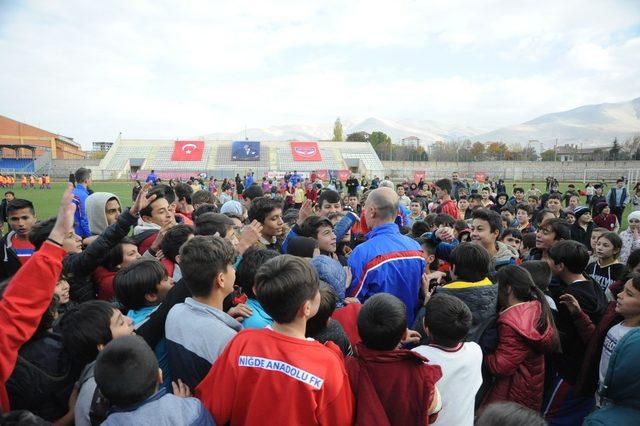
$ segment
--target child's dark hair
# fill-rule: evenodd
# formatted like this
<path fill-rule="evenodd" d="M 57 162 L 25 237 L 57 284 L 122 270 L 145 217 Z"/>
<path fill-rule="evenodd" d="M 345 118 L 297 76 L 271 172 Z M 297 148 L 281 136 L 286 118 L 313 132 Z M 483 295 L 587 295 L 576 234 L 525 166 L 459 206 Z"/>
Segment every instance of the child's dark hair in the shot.
<path fill-rule="evenodd" d="M 168 205 L 172 204 L 175 200 L 175 193 L 172 188 L 166 185 L 162 184 L 158 184 L 148 192 L 147 198 L 151 198 L 154 194 L 156 197 L 149 205 L 142 209 L 141 209 L 139 213 L 140 217 L 148 216 L 149 218 L 152 214 L 153 208 L 153 204 L 157 201 L 162 198 L 166 198 Z"/>
<path fill-rule="evenodd" d="M 436 270 L 438 266 L 438 261 L 436 253 L 437 244 L 435 244 L 432 239 L 422 237 L 417 240 L 425 252 L 429 255 L 434 255 L 434 261 L 430 264 L 428 266 L 431 271 Z"/>
<path fill-rule="evenodd" d="M 29 209 L 32 215 L 35 215 L 35 210 L 32 202 L 28 200 L 24 199 L 19 199 L 17 198 L 10 201 L 7 205 L 6 209 L 7 213 L 7 217 L 11 213 L 18 210 L 25 209 Z"/>
<path fill-rule="evenodd" d="M 193 205 L 215 204 L 215 198 L 213 194 L 209 191 L 205 190 L 201 190 L 194 192 L 191 196 L 191 201 Z M 193 213 L 192 216 L 193 218 Z"/>
<path fill-rule="evenodd" d="M 113 286 L 117 300 L 130 310 L 136 310 L 150 305 L 145 295 L 157 293 L 157 286 L 168 276 L 165 268 L 157 259 L 143 259 L 141 258 L 121 269 L 115 276 L 113 282 Z"/>
<path fill-rule="evenodd" d="M 234 223 L 228 216 L 218 213 L 204 213 L 198 217 L 195 226 L 195 234 L 203 236 L 212 236 L 217 235 L 223 238 L 226 237 L 227 233 L 233 228 Z"/>
<path fill-rule="evenodd" d="M 319 289 L 320 295 L 320 303 L 318 311 L 315 316 L 314 316 L 307 321 L 305 336 L 308 337 L 312 337 L 323 331 L 327 326 L 328 322 L 336 307 L 338 301 L 338 297 L 331 287 L 323 281 L 320 281 Z"/>
<path fill-rule="evenodd" d="M 563 240 L 567 240 L 571 239 L 571 228 L 569 224 L 565 220 L 558 218 L 554 218 L 552 219 L 548 219 L 541 224 L 538 229 L 544 228 L 549 230 L 555 234 L 554 240 L 557 241 Z"/>
<path fill-rule="evenodd" d="M 261 186 L 255 183 L 248 187 L 243 191 L 242 195 L 245 200 L 251 200 L 264 196 L 264 192 Z"/>
<path fill-rule="evenodd" d="M 527 270 L 530 273 L 534 283 L 538 288 L 544 292 L 548 291 L 549 284 L 551 280 L 552 274 L 550 267 L 546 261 L 538 260 L 532 260 L 530 261 L 523 262 L 520 266 Z"/>
<path fill-rule="evenodd" d="M 129 237 L 124 237 L 119 243 L 109 250 L 106 257 L 102 264 L 102 266 L 108 270 L 113 272 L 118 270 L 118 266 L 122 264 L 124 256 L 124 246 L 127 244 L 135 245 L 135 241 Z"/>
<path fill-rule="evenodd" d="M 56 217 L 52 217 L 44 220 L 39 221 L 34 224 L 29 232 L 28 236 L 29 242 L 35 246 L 35 250 L 39 250 L 49 236 L 54 226 L 56 221 Z"/>
<path fill-rule="evenodd" d="M 263 224 L 269 214 L 276 209 L 282 209 L 282 200 L 278 198 L 258 197 L 252 201 L 248 211 L 248 219 L 251 223 L 251 221 L 256 220 Z"/>
<path fill-rule="evenodd" d="M 480 202 L 482 200 L 482 196 L 479 194 L 477 193 L 473 193 L 468 196 L 469 201 L 473 200 L 476 201 Z"/>
<path fill-rule="evenodd" d="M 153 351 L 140 336 L 122 336 L 110 342 L 97 357 L 94 371 L 96 384 L 106 399 L 114 406 L 125 407 L 141 403 L 154 394 L 157 388 L 159 367 L 157 359 Z"/>
<path fill-rule="evenodd" d="M 215 204 L 211 203 L 212 204 L 206 203 L 208 204 L 202 204 L 197 207 L 193 212 L 192 215 L 192 220 L 195 222 L 193 223 L 197 222 L 198 218 L 202 215 L 206 213 L 218 213 L 219 211 L 218 207 Z"/>
<path fill-rule="evenodd" d="M 524 193 L 525 192 L 523 188 L 521 187 L 515 187 L 513 190 L 514 195 L 516 192 L 520 192 Z"/>
<path fill-rule="evenodd" d="M 227 241 L 220 237 L 214 236 L 196 236 L 185 243 L 180 250 L 180 268 L 188 288 L 195 297 L 205 297 L 209 295 L 214 287 L 214 283 L 218 275 L 225 272 L 235 261 L 235 253 L 231 244 Z"/>
<path fill-rule="evenodd" d="M 491 234 L 497 231 L 500 233 L 502 230 L 502 219 L 499 213 L 485 208 L 473 210 L 472 219 L 486 221 L 489 225 Z"/>
<path fill-rule="evenodd" d="M 430 231 L 434 226 L 434 223 L 437 216 L 437 214 L 435 213 L 430 213 L 425 217 L 424 221 L 427 225 Z"/>
<path fill-rule="evenodd" d="M 636 249 L 630 253 L 629 257 L 628 257 L 626 265 L 628 270 L 631 271 L 637 267 L 640 263 L 640 249 Z"/>
<path fill-rule="evenodd" d="M 533 210 L 532 207 L 527 204 L 522 203 L 517 205 L 516 206 L 515 208 L 516 214 L 518 210 L 521 210 L 526 212 L 528 216 L 531 216 L 533 214 Z"/>
<path fill-rule="evenodd" d="M 526 302 L 536 300 L 541 304 L 542 309 L 542 313 L 536 324 L 537 332 L 544 333 L 549 326 L 555 328 L 555 326 L 551 310 L 543 291 L 537 286 L 528 270 L 518 265 L 507 265 L 497 271 L 498 292 L 506 299 L 508 290 L 510 288 L 514 297 L 521 302 Z M 559 350 L 559 340 L 557 330 L 554 333 L 554 349 Z"/>
<path fill-rule="evenodd" d="M 400 342 L 407 328 L 407 320 L 406 307 L 402 301 L 393 295 L 384 293 L 378 293 L 368 299 L 363 305 L 358 315 L 357 321 L 358 331 L 364 345 L 368 348 L 376 350 L 386 351 L 393 350 Z"/>
<path fill-rule="evenodd" d="M 502 231 L 502 232 L 499 238 L 500 241 L 502 241 L 508 236 L 512 236 L 512 237 L 517 239 L 522 240 L 522 234 L 518 229 L 514 228 L 507 228 Z"/>
<path fill-rule="evenodd" d="M 193 227 L 183 224 L 178 224 L 169 229 L 166 233 L 161 244 L 161 249 L 165 257 L 172 262 L 176 263 L 176 256 L 178 256 L 180 248 L 194 233 Z"/>
<path fill-rule="evenodd" d="M 252 248 L 244 253 L 241 261 L 236 271 L 236 285 L 239 285 L 248 298 L 255 299 L 256 297 L 253 291 L 257 271 L 264 263 L 273 258 L 279 256 L 278 252 L 272 250 Z"/>
<path fill-rule="evenodd" d="M 447 194 L 451 194 L 452 190 L 452 185 L 453 185 L 451 180 L 447 178 L 442 178 L 444 179 L 440 179 L 435 182 L 435 186 L 436 186 L 442 190 L 447 192 Z"/>
<path fill-rule="evenodd" d="M 534 199 L 536 202 L 537 204 L 539 201 L 539 197 L 537 195 L 533 194 L 531 195 L 529 195 L 527 199 L 529 200 L 530 199 Z"/>
<path fill-rule="evenodd" d="M 189 185 L 185 183 L 179 183 L 173 187 L 177 198 L 179 202 L 180 201 L 185 200 L 187 204 L 192 204 L 192 200 L 193 188 Z"/>
<path fill-rule="evenodd" d="M 523 248 L 526 249 L 531 249 L 535 247 L 536 245 L 536 235 L 533 231 L 528 233 L 524 234 L 522 240 Z"/>
<path fill-rule="evenodd" d="M 561 201 L 561 197 L 560 194 L 556 193 L 551 193 L 547 198 L 547 202 L 552 199 L 554 199 L 560 201 Z"/>
<path fill-rule="evenodd" d="M 310 237 L 316 239 L 317 239 L 318 232 L 321 227 L 327 226 L 333 229 L 333 225 L 329 219 L 325 217 L 321 216 L 310 216 L 304 221 L 300 227 L 300 236 Z"/>
<path fill-rule="evenodd" d="M 455 274 L 458 279 L 462 281 L 477 282 L 487 278 L 492 261 L 491 257 L 485 248 L 479 244 L 473 243 L 461 243 L 449 254 L 449 262 L 455 269 Z"/>
<path fill-rule="evenodd" d="M 415 221 L 412 226 L 411 233 L 414 238 L 418 238 L 422 236 L 425 232 L 430 232 L 430 228 L 428 224 L 424 221 Z"/>
<path fill-rule="evenodd" d="M 283 324 L 291 323 L 304 303 L 313 299 L 318 291 L 319 287 L 319 280 L 316 270 L 304 259 L 289 255 L 281 255 L 264 263 L 257 271 L 255 288 L 257 298 L 267 313 L 272 317 L 274 321 Z"/>
<path fill-rule="evenodd" d="M 606 232 L 599 236 L 597 240 L 604 238 L 609 241 L 612 245 L 613 246 L 614 258 L 618 258 L 619 257 L 622 246 L 622 241 L 620 237 L 617 233 L 613 232 Z"/>
<path fill-rule="evenodd" d="M 436 215 L 436 217 L 434 221 L 434 226 L 438 227 L 441 225 L 443 225 L 447 227 L 453 227 L 455 223 L 455 219 L 451 216 L 447 214 L 441 213 Z"/>
<path fill-rule="evenodd" d="M 564 264 L 565 268 L 572 273 L 577 274 L 582 273 L 586 267 L 589 261 L 589 255 L 586 246 L 579 242 L 571 240 L 563 240 L 555 243 L 548 249 L 547 253 L 550 259 L 554 261 L 555 264 Z"/>
<path fill-rule="evenodd" d="M 454 227 L 454 230 L 459 233 L 464 230 L 469 228 L 469 226 L 465 220 L 456 220 L 453 227 Z"/>
<path fill-rule="evenodd" d="M 424 327 L 429 329 L 429 335 L 432 343 L 449 348 L 453 348 L 466 338 L 472 323 L 472 315 L 470 310 L 465 303 L 458 298 L 448 294 L 434 294 L 426 304 L 426 311 L 424 319 Z"/>
<path fill-rule="evenodd" d="M 73 306 L 61 317 L 59 325 L 60 332 L 62 336 L 65 349 L 69 354 L 72 360 L 77 363 L 77 367 L 82 367 L 94 360 L 98 354 L 98 345 L 105 345 L 113 339 L 110 326 L 112 316 L 114 315 L 115 309 L 112 305 L 105 301 L 92 300 Z"/>
<path fill-rule="evenodd" d="M 341 201 L 340 194 L 336 191 L 328 189 L 324 189 L 319 195 L 317 202 L 317 205 L 320 209 L 325 201 L 331 204 L 337 203 Z"/>
<path fill-rule="evenodd" d="M 535 411 L 520 404 L 513 402 L 497 402 L 489 405 L 482 410 L 474 426 L 547 426 L 547 422 Z"/>

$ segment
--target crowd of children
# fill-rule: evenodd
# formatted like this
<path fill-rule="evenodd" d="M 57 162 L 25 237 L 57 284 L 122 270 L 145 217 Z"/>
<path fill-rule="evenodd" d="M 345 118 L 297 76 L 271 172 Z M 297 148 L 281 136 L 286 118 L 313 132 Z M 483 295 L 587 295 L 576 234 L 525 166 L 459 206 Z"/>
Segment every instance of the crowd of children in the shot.
<path fill-rule="evenodd" d="M 214 424 L 449 425 L 636 424 L 640 418 L 640 368 L 632 359 L 640 350 L 640 212 L 628 214 L 628 227 L 615 215 L 627 204 L 623 181 L 605 200 L 601 185 L 589 185 L 583 195 L 572 186 L 562 195 L 553 179 L 545 191 L 515 187 L 508 193 L 504 182 L 466 184 L 457 173 L 429 184 L 349 177 L 344 196 L 336 183 L 325 186 L 317 176 L 286 175 L 283 194 L 266 178 L 254 183 L 253 173 L 220 182 L 202 177 L 165 184 L 153 173 L 145 184 L 137 184 L 129 208 L 114 194 L 91 191 L 90 171 L 82 168 L 73 178 L 86 196 L 80 203 L 69 183 L 56 218 L 37 218 L 33 203 L 7 190 L 0 211 L 10 230 L 4 237 L 0 265 L 0 408 L 3 424 L 169 424 L 210 425 Z"/>

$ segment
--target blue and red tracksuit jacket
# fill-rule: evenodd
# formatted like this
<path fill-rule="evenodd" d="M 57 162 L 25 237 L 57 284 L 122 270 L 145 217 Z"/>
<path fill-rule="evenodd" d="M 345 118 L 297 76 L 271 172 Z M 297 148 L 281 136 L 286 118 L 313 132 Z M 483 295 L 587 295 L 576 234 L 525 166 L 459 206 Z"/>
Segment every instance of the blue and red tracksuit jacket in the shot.
<path fill-rule="evenodd" d="M 425 270 L 426 265 L 420 245 L 412 239 L 401 234 L 396 223 L 392 222 L 376 227 L 367 234 L 367 240 L 355 248 L 349 258 L 348 263 L 352 272 L 352 282 L 347 292 L 352 297 L 356 297 L 363 303 L 370 297 L 378 293 L 389 293 L 401 299 L 407 307 L 408 324 L 412 324 L 417 307 L 422 275 Z"/>

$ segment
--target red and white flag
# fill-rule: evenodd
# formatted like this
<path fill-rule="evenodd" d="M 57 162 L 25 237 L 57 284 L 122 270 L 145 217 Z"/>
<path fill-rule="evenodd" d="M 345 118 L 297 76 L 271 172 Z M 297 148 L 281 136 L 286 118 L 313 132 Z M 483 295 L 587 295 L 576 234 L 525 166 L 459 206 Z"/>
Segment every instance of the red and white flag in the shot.
<path fill-rule="evenodd" d="M 204 141 L 180 141 L 176 140 L 175 144 L 171 159 L 173 161 L 199 161 L 202 159 L 204 148 Z"/>
<path fill-rule="evenodd" d="M 322 159 L 320 151 L 317 142 L 291 142 L 291 147 L 293 159 L 296 161 L 321 161 Z"/>

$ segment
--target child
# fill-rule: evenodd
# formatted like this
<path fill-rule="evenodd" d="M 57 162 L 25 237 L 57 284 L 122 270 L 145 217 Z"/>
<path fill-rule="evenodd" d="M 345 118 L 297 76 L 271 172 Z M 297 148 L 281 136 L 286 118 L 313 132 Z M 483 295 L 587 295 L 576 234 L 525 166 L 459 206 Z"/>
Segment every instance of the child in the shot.
<path fill-rule="evenodd" d="M 473 219 L 471 227 L 471 240 L 480 245 L 490 254 L 493 265 L 496 270 L 505 265 L 510 264 L 514 264 L 519 255 L 516 250 L 497 240 L 502 230 L 502 219 L 499 214 L 493 211 L 485 209 L 479 209 L 473 212 Z"/>
<path fill-rule="evenodd" d="M 506 228 L 513 227 L 517 226 L 517 222 L 514 216 L 513 212 L 513 208 L 509 205 L 508 205 L 501 208 L 500 213 L 503 223 L 503 228 Z"/>
<path fill-rule="evenodd" d="M 631 202 L 632 208 L 632 212 L 640 211 L 640 186 L 637 186 L 635 190 L 635 195 L 632 197 Z"/>
<path fill-rule="evenodd" d="M 165 330 L 170 367 L 174 378 L 180 379 L 193 389 L 205 377 L 211 366 L 229 342 L 243 328 L 238 321 L 223 311 L 223 300 L 234 291 L 235 273 L 233 267 L 235 256 L 232 245 L 220 237 L 200 236 L 190 239 L 180 250 L 181 271 L 192 296 L 187 297 L 183 303 L 176 304 L 168 313 Z"/>
<path fill-rule="evenodd" d="M 500 241 L 516 250 L 520 257 L 520 251 L 522 248 L 522 234 L 517 229 L 513 228 L 508 228 L 503 230 L 499 240 Z M 517 261 L 519 261 L 519 257 L 518 257 Z"/>
<path fill-rule="evenodd" d="M 522 242 L 522 247 L 520 259 L 523 260 L 529 259 L 531 256 L 531 249 L 535 249 L 536 243 L 536 232 L 530 232 L 530 233 L 523 235 Z"/>
<path fill-rule="evenodd" d="M 346 257 L 336 254 L 336 236 L 334 232 L 334 227 L 331 221 L 327 217 L 309 216 L 302 224 L 300 228 L 300 236 L 309 237 L 317 240 L 318 248 L 320 250 L 320 254 L 332 257 L 337 257 L 345 267 L 347 261 Z"/>
<path fill-rule="evenodd" d="M 181 278 L 181 271 L 178 263 L 179 251 L 182 245 L 190 239 L 194 237 L 194 228 L 188 225 L 180 224 L 173 227 L 167 231 L 162 239 L 161 248 L 163 255 L 161 262 L 167 271 L 168 274 L 175 282 Z"/>
<path fill-rule="evenodd" d="M 546 206 L 545 206 L 556 218 L 560 218 L 562 213 L 561 211 L 562 207 L 560 195 L 555 193 L 551 193 L 547 199 Z"/>
<path fill-rule="evenodd" d="M 32 256 L 35 251 L 35 246 L 30 242 L 28 237 L 31 230 L 37 219 L 33 205 L 30 201 L 22 199 L 14 199 L 7 204 L 7 222 L 11 231 L 2 238 L 2 244 L 3 248 L 0 272 L 0 279 L 11 278 L 18 270 Z"/>
<path fill-rule="evenodd" d="M 607 291 L 610 285 L 622 277 L 625 271 L 625 265 L 617 260 L 622 247 L 622 241 L 616 233 L 612 232 L 608 232 L 602 234 L 597 240 L 595 253 L 597 260 L 589 264 L 586 269 L 586 273 L 599 284 L 602 290 L 610 300 L 613 300 L 611 293 Z"/>
<path fill-rule="evenodd" d="M 425 218 L 427 213 L 423 209 L 422 203 L 418 200 L 412 200 L 410 206 L 410 210 L 409 219 L 411 225 L 417 221 L 421 221 Z"/>
<path fill-rule="evenodd" d="M 463 195 L 464 196 L 460 196 L 458 202 L 457 206 L 460 213 L 459 217 L 456 219 L 466 220 L 471 219 L 472 210 L 467 196 Z"/>
<path fill-rule="evenodd" d="M 454 281 L 436 289 L 437 294 L 446 293 L 457 297 L 467 304 L 473 316 L 473 321 L 466 340 L 479 343 L 486 328 L 494 321 L 497 311 L 497 288 L 488 277 L 491 263 L 491 259 L 488 253 L 482 246 L 472 243 L 462 243 L 449 254 L 449 262 L 451 266 L 451 276 Z"/>
<path fill-rule="evenodd" d="M 331 318 L 336 308 L 338 297 L 330 285 L 321 281 L 319 290 L 321 298 L 317 314 L 308 320 L 305 334 L 307 338 L 312 338 L 323 344 L 330 340 L 337 345 L 345 356 L 349 356 L 353 355 L 351 344 L 340 322 Z"/>
<path fill-rule="evenodd" d="M 278 256 L 278 253 L 272 250 L 260 249 L 251 248 L 245 252 L 241 261 L 236 271 L 236 282 L 248 299 L 246 303 L 253 313 L 244 319 L 242 324 L 244 329 L 257 329 L 269 326 L 273 323 L 273 320 L 265 310 L 257 299 L 254 290 L 256 273 L 261 265 L 273 258 Z"/>
<path fill-rule="evenodd" d="M 435 416 L 441 409 L 441 399 L 435 384 L 442 376 L 440 367 L 428 364 L 426 359 L 417 352 L 397 348 L 407 331 L 406 307 L 401 300 L 389 294 L 379 293 L 368 299 L 364 304 L 358 316 L 358 329 L 363 341 L 356 345 L 355 356 L 346 360 L 347 371 L 357 401 L 355 417 L 356 424 L 377 424 L 382 423 L 392 425 L 420 424 L 425 425 L 433 422 Z M 397 389 L 402 389 L 406 392 L 402 398 L 398 398 Z"/>
<path fill-rule="evenodd" d="M 531 207 L 526 204 L 518 204 L 516 207 L 516 212 L 517 228 L 523 235 L 533 231 L 532 225 L 531 221 L 533 213 Z"/>
<path fill-rule="evenodd" d="M 114 247 L 109 251 L 101 266 L 97 267 L 92 276 L 94 283 L 98 286 L 97 295 L 98 300 L 112 301 L 115 297 L 115 293 L 113 285 L 113 281 L 118 270 L 132 263 L 141 257 L 133 240 L 129 237 L 125 237 Z"/>
<path fill-rule="evenodd" d="M 588 247 L 590 245 L 590 241 L 594 226 L 590 210 L 584 206 L 578 206 L 573 210 L 573 214 L 575 217 L 575 221 L 571 227 L 571 239 L 580 242 Z"/>
<path fill-rule="evenodd" d="M 555 218 L 552 219 L 548 219 L 539 226 L 536 233 L 536 248 L 531 250 L 531 254 L 529 260 L 541 260 L 546 258 L 548 250 L 559 241 L 571 239 L 570 228 L 566 222 L 561 219 Z"/>
<path fill-rule="evenodd" d="M 609 205 L 605 202 L 601 202 L 596 205 L 596 214 L 593 218 L 593 220 L 599 227 L 607 229 L 607 231 L 612 232 L 617 232 L 619 228 L 619 225 L 617 217 L 611 213 L 611 209 Z"/>
<path fill-rule="evenodd" d="M 140 259 L 128 265 L 117 273 L 113 282 L 116 298 L 128 311 L 127 316 L 132 319 L 135 328 L 147 319 L 150 314 L 157 309 L 158 305 L 162 302 L 173 285 L 173 281 L 162 264 L 157 259 Z M 169 361 L 167 356 L 166 341 L 162 340 L 155 348 L 156 355 L 163 371 L 165 380 L 164 387 L 168 389 L 170 384 Z"/>
<path fill-rule="evenodd" d="M 627 216 L 628 227 L 625 231 L 621 231 L 619 235 L 622 241 L 622 249 L 620 255 L 620 262 L 626 262 L 631 252 L 640 248 L 640 211 L 633 211 Z"/>
<path fill-rule="evenodd" d="M 95 380 L 101 392 L 111 405 L 109 415 L 102 425 L 148 424 L 214 425 L 211 416 L 197 399 L 189 397 L 189 393 L 182 383 L 173 384 L 174 394 L 170 394 L 163 388 L 159 388 L 162 378 L 162 371 L 158 367 L 158 363 L 152 351 L 141 337 L 127 336 L 113 341 L 107 345 L 97 358 L 95 369 Z"/>
<path fill-rule="evenodd" d="M 351 424 L 353 416 L 353 397 L 344 365 L 341 352 L 331 342 L 325 346 L 315 341 L 305 339 L 306 322 L 317 313 L 320 301 L 318 277 L 314 270 L 305 260 L 285 255 L 272 259 L 261 266 L 257 273 L 255 289 L 258 300 L 274 321 L 272 327 L 258 330 L 246 330 L 238 334 L 225 349 L 202 382 L 197 387 L 196 394 L 213 416 L 217 424 L 261 424 L 267 419 L 275 419 L 282 424 Z M 286 395 L 286 398 L 265 398 L 266 395 Z"/>
<path fill-rule="evenodd" d="M 78 397 L 75 408 L 75 425 L 86 426 L 93 424 L 90 416 L 103 421 L 108 407 L 99 407 L 96 403 L 97 389 L 94 377 L 95 359 L 104 346 L 112 340 L 133 334 L 134 330 L 131 318 L 127 317 L 108 303 L 103 301 L 91 301 L 82 303 L 71 309 L 63 316 L 60 322 L 60 329 L 65 347 L 81 373 L 78 383 Z"/>
<path fill-rule="evenodd" d="M 256 245 L 259 248 L 266 248 L 280 252 L 283 240 L 286 235 L 285 225 L 282 219 L 282 215 L 283 209 L 281 200 L 263 197 L 259 197 L 253 200 L 248 211 L 248 218 L 250 222 L 257 220 L 262 226 L 260 239 Z"/>
<path fill-rule="evenodd" d="M 168 191 L 166 185 L 158 185 L 148 192 L 147 199 L 152 200 L 147 206 L 140 210 L 140 217 L 142 220 L 140 224 L 134 228 L 134 238 L 140 254 L 144 254 L 153 244 L 158 236 L 159 231 L 164 227 L 169 227 L 176 223 L 176 218 L 173 211 L 170 207 L 175 196 L 172 190 Z"/>
<path fill-rule="evenodd" d="M 473 342 L 464 342 L 472 323 L 472 314 L 468 307 L 459 298 L 446 294 L 436 294 L 427 302 L 423 328 L 429 339 L 429 344 L 416 347 L 412 350 L 427 358 L 430 364 L 441 366 L 442 377 L 438 382 L 438 390 L 442 399 L 442 408 L 434 424 L 451 425 L 473 425 L 475 396 L 482 383 L 481 367 L 482 363 L 482 352 L 479 346 Z M 461 388 L 465 388 L 465 392 L 460 392 Z"/>
<path fill-rule="evenodd" d="M 561 217 L 563 217 L 566 222 L 570 225 L 572 225 L 576 222 L 576 218 L 574 213 L 572 209 L 568 208 L 567 208 L 562 211 L 562 213 Z"/>
<path fill-rule="evenodd" d="M 558 348 L 559 344 L 551 311 L 542 291 L 535 285 L 531 276 L 527 270 L 515 265 L 508 265 L 497 273 L 499 306 L 501 310 L 497 322 L 499 340 L 496 350 L 484 358 L 486 365 L 491 373 L 496 377 L 496 381 L 484 401 L 485 404 L 497 401 L 514 401 L 535 410 L 540 410 L 543 396 L 545 373 L 545 365 L 544 354 Z"/>

